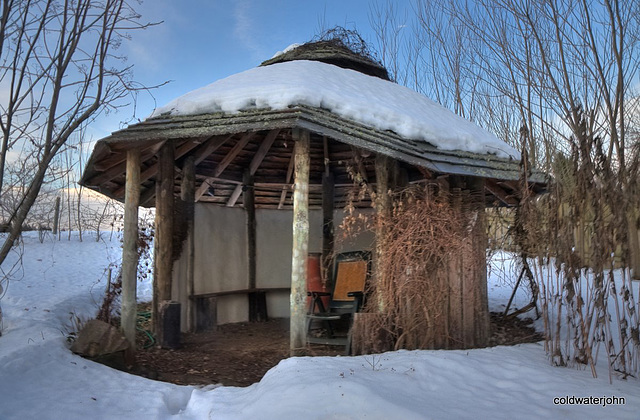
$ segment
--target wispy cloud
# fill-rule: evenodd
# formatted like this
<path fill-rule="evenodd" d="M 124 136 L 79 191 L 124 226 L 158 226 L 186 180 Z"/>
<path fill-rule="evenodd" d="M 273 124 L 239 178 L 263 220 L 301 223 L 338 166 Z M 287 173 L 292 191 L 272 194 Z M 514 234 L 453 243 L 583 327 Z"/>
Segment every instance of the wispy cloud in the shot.
<path fill-rule="evenodd" d="M 265 56 L 262 45 L 260 45 L 259 38 L 256 34 L 255 27 L 260 24 L 253 14 L 255 6 L 251 0 L 236 0 L 233 14 L 235 21 L 233 31 L 235 36 L 246 48 L 250 50 L 255 59 L 263 59 Z"/>

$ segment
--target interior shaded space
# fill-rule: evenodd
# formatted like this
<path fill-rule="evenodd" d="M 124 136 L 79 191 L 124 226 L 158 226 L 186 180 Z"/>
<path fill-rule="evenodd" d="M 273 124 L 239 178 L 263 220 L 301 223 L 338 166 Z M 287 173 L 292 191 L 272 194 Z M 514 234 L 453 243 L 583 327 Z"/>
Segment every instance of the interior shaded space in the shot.
<path fill-rule="evenodd" d="M 169 350 L 152 347 L 138 351 L 136 358 L 136 366 L 132 373 L 152 379 L 183 385 L 200 385 L 221 384 L 227 386 L 247 386 L 260 381 L 265 374 L 282 360 L 289 357 L 289 319 L 272 319 L 267 322 L 255 323 L 237 323 L 221 325 L 214 329 L 198 333 L 186 333 L 182 335 L 183 345 L 179 350 Z M 490 345 L 513 345 L 530 342 L 538 342 L 544 338 L 533 329 L 530 321 L 513 318 L 503 319 L 502 315 L 492 313 Z M 336 356 L 344 354 L 344 348 L 339 346 L 308 345 L 306 352 L 308 356 Z"/>

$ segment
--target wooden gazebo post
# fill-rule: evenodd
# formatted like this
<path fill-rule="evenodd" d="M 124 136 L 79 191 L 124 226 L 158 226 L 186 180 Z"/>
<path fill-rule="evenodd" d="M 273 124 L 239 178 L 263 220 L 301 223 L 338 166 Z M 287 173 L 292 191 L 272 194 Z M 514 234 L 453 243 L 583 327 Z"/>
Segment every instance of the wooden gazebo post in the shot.
<path fill-rule="evenodd" d="M 156 206 L 154 252 L 153 305 L 152 303 L 154 329 L 160 345 L 165 346 L 162 326 L 163 316 L 160 309 L 161 305 L 168 303 L 171 299 L 173 259 L 173 234 L 174 182 L 174 145 L 170 142 L 166 142 L 159 151 L 159 178 L 156 184 Z"/>
<path fill-rule="evenodd" d="M 123 244 L 122 267 L 122 296 L 121 327 L 124 334 L 135 351 L 136 321 L 136 305 L 138 254 L 137 250 L 138 228 L 138 210 L 140 194 L 140 152 L 138 148 L 127 151 L 126 168 L 126 177 Z"/>
<path fill-rule="evenodd" d="M 184 161 L 182 172 L 181 198 L 184 208 L 184 217 L 186 221 L 187 238 L 186 243 L 186 265 L 185 272 L 187 297 L 186 304 L 186 324 L 189 331 L 195 332 L 196 328 L 196 321 L 195 306 L 193 300 L 193 296 L 195 292 L 194 275 L 194 257 L 195 249 L 194 228 L 195 206 L 195 158 L 191 156 Z"/>
<path fill-rule="evenodd" d="M 308 205 L 310 158 L 309 154 L 310 146 L 310 136 L 308 131 L 295 128 L 292 131 L 294 142 L 294 178 L 293 207 L 293 234 L 292 257 L 292 269 L 290 303 L 290 352 L 291 356 L 299 355 L 306 344 L 306 311 L 305 307 L 307 287 L 306 285 L 307 273 L 306 263 L 308 254 L 309 222 Z"/>

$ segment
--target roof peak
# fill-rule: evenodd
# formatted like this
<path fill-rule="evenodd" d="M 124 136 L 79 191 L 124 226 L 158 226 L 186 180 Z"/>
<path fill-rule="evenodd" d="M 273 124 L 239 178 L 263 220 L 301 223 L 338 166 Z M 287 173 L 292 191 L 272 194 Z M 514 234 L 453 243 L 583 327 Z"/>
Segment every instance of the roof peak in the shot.
<path fill-rule="evenodd" d="M 387 71 L 381 64 L 365 54 L 355 52 L 350 48 L 340 39 L 334 37 L 334 39 L 315 41 L 306 43 L 290 49 L 286 49 L 282 54 L 279 54 L 268 60 L 262 62 L 260 66 L 264 66 L 291 61 L 306 60 L 323 62 L 329 64 L 335 65 L 339 67 L 353 70 L 367 75 L 376 77 L 389 81 L 391 80 Z"/>

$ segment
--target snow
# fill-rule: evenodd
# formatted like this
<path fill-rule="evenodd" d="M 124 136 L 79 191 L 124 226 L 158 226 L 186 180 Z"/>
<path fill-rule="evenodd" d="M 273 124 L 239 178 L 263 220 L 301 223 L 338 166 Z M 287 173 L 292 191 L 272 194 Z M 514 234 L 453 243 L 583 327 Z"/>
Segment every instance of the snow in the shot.
<path fill-rule="evenodd" d="M 50 236 L 41 244 L 36 234 L 27 233 L 24 237 L 23 273 L 10 283 L 0 303 L 4 311 L 4 327 L 0 342 L 0 419 L 209 419 L 392 419 L 475 419 L 600 418 L 637 419 L 640 414 L 640 380 L 624 380 L 614 377 L 611 385 L 605 373 L 594 379 L 589 371 L 550 366 L 541 343 L 460 351 L 401 351 L 359 357 L 302 357 L 286 359 L 268 372 L 260 382 L 245 388 L 212 385 L 207 387 L 181 386 L 149 380 L 111 369 L 76 356 L 69 351 L 66 337 L 71 314 L 87 319 L 94 314 L 106 283 L 105 268 L 119 260 L 119 240 L 104 233 L 100 242 L 87 233 L 81 243 L 75 235 L 71 240 L 56 241 Z M 490 272 L 489 292 L 492 311 L 504 308 L 517 273 L 509 253 L 499 253 L 494 256 Z M 625 405 L 553 405 L 554 397 L 624 397 Z M 514 304 L 520 307 L 529 301 L 525 290 L 518 292 Z M 606 373 L 606 358 L 598 363 Z M 13 254 L 7 265 L 20 257 Z M 144 285 L 145 294 L 148 299 L 148 285 Z"/>
<path fill-rule="evenodd" d="M 219 112 L 230 113 L 253 109 L 265 109 L 282 110 L 295 105 L 304 105 L 328 110 L 344 118 L 352 120 L 381 131 L 391 130 L 406 139 L 427 142 L 442 150 L 457 150 L 515 158 L 520 155 L 516 150 L 492 134 L 473 123 L 457 115 L 426 97 L 406 87 L 355 71 L 320 62 L 299 60 L 258 67 L 228 77 L 186 94 L 155 110 L 150 117 L 156 117 L 164 114 L 177 115 L 190 115 Z"/>
<path fill-rule="evenodd" d="M 293 43 L 281 51 L 277 51 L 272 57 L 272 59 L 289 52 L 301 46 L 302 44 L 297 43 Z"/>

